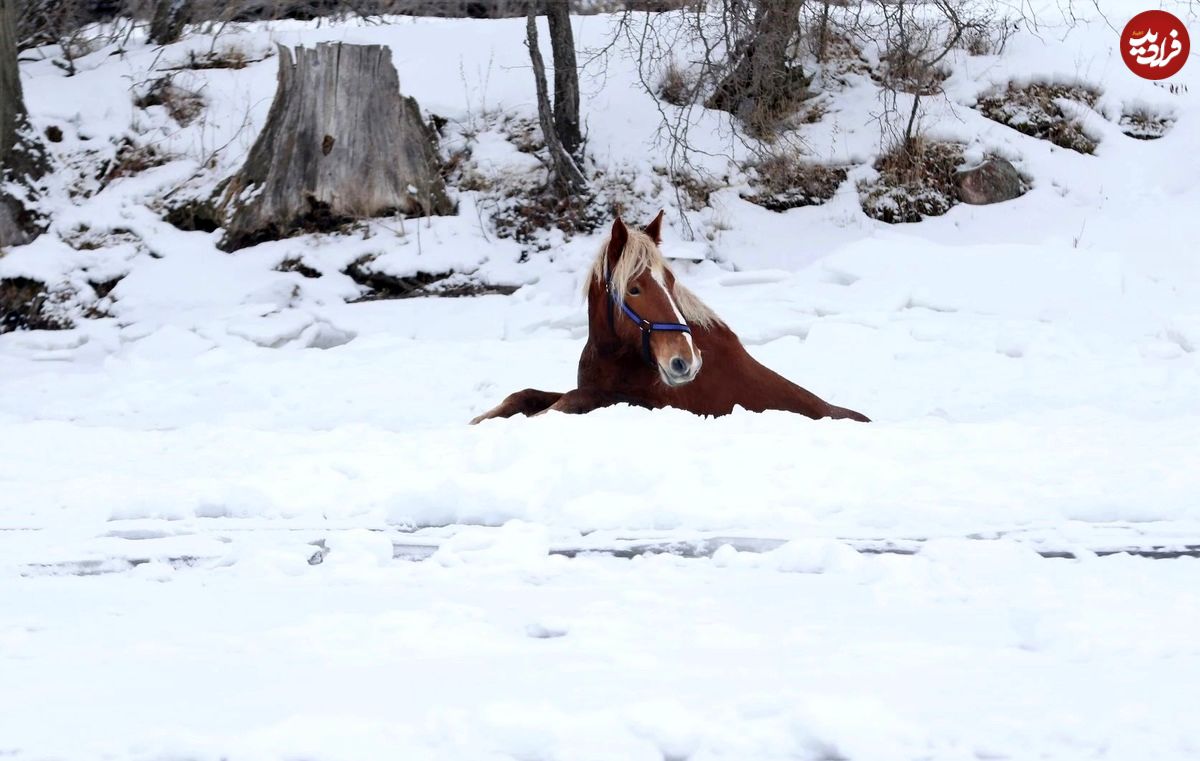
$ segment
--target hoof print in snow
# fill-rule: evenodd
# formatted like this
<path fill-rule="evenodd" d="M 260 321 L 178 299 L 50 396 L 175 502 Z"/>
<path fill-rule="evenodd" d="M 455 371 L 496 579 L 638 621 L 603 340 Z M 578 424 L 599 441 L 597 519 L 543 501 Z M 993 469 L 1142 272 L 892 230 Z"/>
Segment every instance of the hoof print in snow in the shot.
<path fill-rule="evenodd" d="M 1021 196 L 1027 189 L 1027 184 L 1022 176 L 1010 162 L 1000 157 L 990 157 L 978 166 L 960 171 L 957 176 L 958 195 L 962 202 L 974 205 L 986 205 L 1012 200 Z"/>
<path fill-rule="evenodd" d="M 528 637 L 540 639 L 547 639 L 558 638 L 566 636 L 568 632 L 568 628 L 560 622 L 540 621 L 534 623 L 528 624 L 525 629 Z"/>
<path fill-rule="evenodd" d="M 1083 154 L 1093 154 L 1099 142 L 1086 134 L 1080 120 L 1068 112 L 1073 110 L 1069 104 L 1090 108 L 1095 105 L 1100 93 L 1096 90 L 1085 85 L 1033 84 L 1024 87 L 1016 87 L 1010 84 L 1006 90 L 993 93 L 979 99 L 976 108 L 986 117 L 1028 135 Z"/>
<path fill-rule="evenodd" d="M 1145 107 L 1126 108 L 1122 113 L 1119 119 L 1118 124 L 1126 136 L 1141 140 L 1154 140 L 1160 138 L 1169 131 L 1174 122 L 1172 117 L 1158 114 Z"/>
<path fill-rule="evenodd" d="M 28 277 L 0 279 L 0 334 L 18 330 L 58 330 L 72 328 L 72 322 L 59 312 L 58 306 L 60 299 L 44 284 Z"/>
<path fill-rule="evenodd" d="M 781 212 L 795 208 L 822 204 L 831 199 L 847 176 L 847 171 L 844 167 L 826 166 L 800 160 L 788 154 L 781 153 L 768 157 L 750 167 L 754 178 L 751 184 L 753 192 L 740 195 L 743 199 L 772 211 Z"/>
<path fill-rule="evenodd" d="M 310 543 L 314 548 L 307 560 L 307 564 L 311 566 L 315 565 L 319 565 L 323 563 L 327 554 L 329 553 L 329 549 L 324 539 L 311 542 Z"/>
<path fill-rule="evenodd" d="M 874 180 L 859 184 L 859 191 L 863 211 L 870 217 L 889 223 L 918 222 L 927 217 L 943 215 L 958 201 L 957 173 L 963 159 L 963 145 L 956 143 L 937 142 L 914 138 L 906 144 L 900 144 L 878 159 L 874 166 L 879 175 Z"/>

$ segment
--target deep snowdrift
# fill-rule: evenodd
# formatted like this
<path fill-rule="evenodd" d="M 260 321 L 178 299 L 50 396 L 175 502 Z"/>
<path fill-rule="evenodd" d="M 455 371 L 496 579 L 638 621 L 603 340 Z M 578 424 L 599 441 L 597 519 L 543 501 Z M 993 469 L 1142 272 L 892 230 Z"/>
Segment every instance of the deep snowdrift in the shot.
<path fill-rule="evenodd" d="M 463 190 L 457 218 L 377 221 L 355 236 L 308 236 L 223 254 L 216 233 L 182 232 L 160 219 L 164 195 L 202 194 L 240 163 L 270 105 L 276 61 L 178 75 L 208 103 L 203 117 L 182 129 L 159 107 L 135 109 L 130 91 L 214 41 L 200 36 L 159 51 L 136 41 L 119 57 L 106 48 L 80 59 L 72 79 L 44 60 L 22 66 L 33 123 L 65 130 L 55 155 L 74 171 L 111 155 L 126 132 L 176 159 L 83 197 L 59 197 L 52 232 L 0 258 L 0 277 L 28 276 L 69 286 L 64 308 L 77 314 L 97 301 L 89 285 L 121 277 L 99 318 L 69 331 L 0 335 L 0 757 L 23 758 L 1016 758 L 1189 758 L 1200 752 L 1189 686 L 1199 679 L 1197 561 L 1093 557 L 1088 550 L 1200 543 L 1200 268 L 1193 251 L 1200 234 L 1200 61 L 1184 67 L 1177 92 L 1137 79 L 1121 65 L 1115 30 L 1138 8 L 1112 7 L 1101 17 L 1014 35 L 1001 57 L 955 56 L 944 99 L 928 99 L 927 133 L 1009 157 L 1034 183 L 1022 199 L 892 228 L 863 215 L 855 187 L 878 150 L 878 88 L 864 73 L 829 95 L 823 121 L 800 128 L 815 160 L 857 163 L 830 203 L 777 214 L 743 201 L 735 184 L 689 217 L 698 241 L 669 232 L 664 251 L 706 259 L 676 271 L 741 334 L 755 356 L 824 397 L 870 414 L 872 425 L 742 413 L 711 421 L 670 410 L 606 409 L 592 415 L 464 423 L 517 388 L 569 389 L 586 329 L 579 280 L 600 238 L 559 241 L 522 264 L 520 247 L 487 231 L 487 198 Z M 520 21 L 391 20 L 386 25 L 284 23 L 235 29 L 216 41 L 256 60 L 283 45 L 330 39 L 391 44 L 404 91 L 450 122 L 447 141 L 473 140 L 474 160 L 492 173 L 529 171 L 531 159 L 503 138 L 496 112 L 533 113 Z M 670 204 L 671 193 L 654 182 L 656 113 L 619 48 L 585 74 L 589 150 L 603 169 L 633 177 L 635 211 Z M 1094 157 L 1057 148 L 986 119 L 969 106 L 991 87 L 1038 80 L 1090 84 L 1102 95 L 1080 118 L 1099 146 Z M 366 254 L 391 274 L 465 270 L 488 282 L 527 285 L 512 296 L 345 304 L 360 290 L 340 269 Z M 720 550 L 711 558 L 564 558 L 550 549 L 719 536 L 791 541 L 766 555 Z M 1125 137 L 1117 122 L 1128 108 L 1145 108 L 1175 120 L 1161 140 Z M 578 18 L 581 44 L 599 48 L 612 19 Z M 423 563 L 391 560 L 395 543 L 440 547 Z M 921 551 L 910 558 L 856 552 L 890 542 Z M 723 145 L 716 115 L 706 113 L 692 132 Z M 276 270 L 284 260 L 301 260 L 322 278 Z M 1077 560 L 1043 560 L 1034 549 L 1075 552 Z"/>

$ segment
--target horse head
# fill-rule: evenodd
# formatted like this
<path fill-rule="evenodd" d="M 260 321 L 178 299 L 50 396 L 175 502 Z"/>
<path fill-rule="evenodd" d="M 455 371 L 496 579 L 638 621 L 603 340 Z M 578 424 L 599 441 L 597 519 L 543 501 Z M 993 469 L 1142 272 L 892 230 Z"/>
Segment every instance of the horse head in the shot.
<path fill-rule="evenodd" d="M 589 309 L 594 327 L 610 332 L 617 342 L 640 354 L 645 362 L 656 369 L 663 383 L 672 387 L 681 386 L 695 379 L 702 366 L 701 352 L 696 348 L 689 323 L 685 319 L 687 309 L 681 310 L 679 296 L 685 296 L 687 305 L 698 301 L 675 282 L 675 276 L 666 265 L 659 248 L 663 211 L 642 230 L 630 230 L 619 217 L 614 220 L 611 233 L 597 260 L 589 286 Z"/>

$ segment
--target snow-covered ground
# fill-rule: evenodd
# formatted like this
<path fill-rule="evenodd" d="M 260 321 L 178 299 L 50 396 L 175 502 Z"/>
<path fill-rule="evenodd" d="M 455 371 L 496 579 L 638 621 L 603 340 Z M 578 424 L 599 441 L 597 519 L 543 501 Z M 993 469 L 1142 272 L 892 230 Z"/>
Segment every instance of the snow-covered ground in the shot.
<path fill-rule="evenodd" d="M 64 167 L 99 161 L 126 133 L 175 159 L 61 203 L 50 234 L 0 256 L 0 277 L 29 276 L 68 286 L 63 308 L 79 312 L 97 301 L 89 283 L 124 277 L 100 306 L 111 315 L 65 331 L 0 335 L 0 759 L 763 759 L 1193 758 L 1200 754 L 1196 685 L 1200 678 L 1200 560 L 1095 555 L 1118 549 L 1200 545 L 1200 193 L 1200 61 L 1183 68 L 1174 91 L 1133 77 L 1120 63 L 1116 31 L 1139 8 L 1112 3 L 1103 17 L 1016 34 L 1000 56 L 955 56 L 944 99 L 929 98 L 926 131 L 1009 157 L 1035 184 L 1022 199 L 892 228 L 863 215 L 855 188 L 878 149 L 878 86 L 852 72 L 801 136 L 817 160 L 858 162 L 829 204 L 775 214 L 741 200 L 736 183 L 688 218 L 699 239 L 685 242 L 677 216 L 663 249 L 705 259 L 676 272 L 737 330 L 756 357 L 827 399 L 871 415 L 870 426 L 773 413 L 704 420 L 678 411 L 611 408 L 588 415 L 464 423 L 517 388 L 570 389 L 586 329 L 578 284 L 600 238 L 577 238 L 530 257 L 486 230 L 487 198 L 460 191 L 460 216 L 427 222 L 381 220 L 354 237 L 307 236 L 222 254 L 217 233 L 181 232 L 159 218 L 164 195 L 200 193 L 237 167 L 267 114 L 277 62 L 179 74 L 207 100 L 207 116 L 182 129 L 159 107 L 135 109 L 130 91 L 214 41 L 199 35 L 162 51 L 136 41 L 79 59 L 75 78 L 40 60 L 22 66 L 33 123 L 65 130 L 52 149 Z M 233 30 L 215 42 L 259 59 L 280 44 L 332 39 L 390 44 L 405 92 L 442 117 L 484 171 L 528 171 L 530 159 L 504 139 L 497 113 L 533 113 L 522 21 L 393 20 L 386 24 L 278 24 Z M 590 152 L 611 174 L 632 177 L 640 212 L 674 197 L 654 182 L 656 111 L 619 48 L 584 73 Z M 1062 150 L 985 119 L 969 107 L 982 92 L 1013 80 L 1086 83 L 1102 91 L 1095 108 L 1079 115 L 1100 146 L 1093 157 Z M 465 269 L 490 282 L 527 285 L 512 296 L 345 303 L 359 288 L 339 270 L 365 254 L 393 275 Z M 1134 107 L 1174 119 L 1165 138 L 1143 142 L 1120 134 L 1119 115 Z M 575 551 L 691 541 L 701 557 L 587 555 Z M 582 45 L 600 48 L 612 18 L 577 18 Z M 692 135 L 722 143 L 715 114 L 703 114 Z M 275 270 L 286 259 L 300 259 L 322 278 Z"/>

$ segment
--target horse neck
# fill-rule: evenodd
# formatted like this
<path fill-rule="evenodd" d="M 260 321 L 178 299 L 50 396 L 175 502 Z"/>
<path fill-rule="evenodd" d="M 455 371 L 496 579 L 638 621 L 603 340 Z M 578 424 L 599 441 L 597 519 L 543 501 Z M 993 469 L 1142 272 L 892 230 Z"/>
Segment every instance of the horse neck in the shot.
<path fill-rule="evenodd" d="M 608 353 L 616 352 L 619 348 L 619 342 L 609 321 L 607 300 L 608 296 L 603 285 L 593 280 L 588 293 L 588 325 L 589 329 L 588 342 L 597 348 Z"/>

